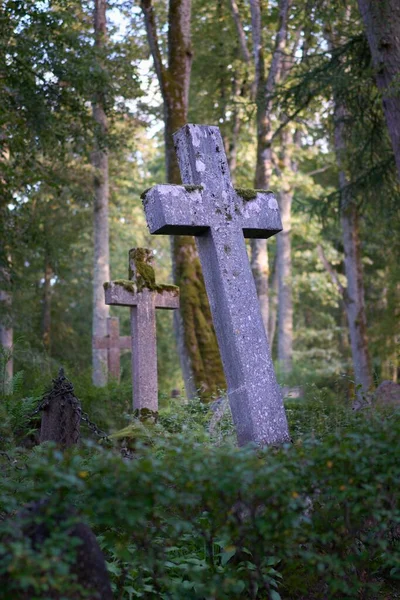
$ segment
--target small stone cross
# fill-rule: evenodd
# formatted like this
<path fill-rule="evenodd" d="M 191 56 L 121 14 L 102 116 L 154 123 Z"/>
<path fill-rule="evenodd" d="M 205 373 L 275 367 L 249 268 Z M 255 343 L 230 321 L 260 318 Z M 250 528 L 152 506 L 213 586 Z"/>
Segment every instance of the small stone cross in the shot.
<path fill-rule="evenodd" d="M 282 230 L 277 201 L 271 192 L 264 190 L 235 190 L 232 185 L 219 127 L 187 125 L 174 134 L 174 139 L 183 185 L 157 185 L 143 195 L 143 204 L 151 234 L 196 235 L 196 241 L 228 386 L 228 395 L 239 443 L 278 444 L 290 440 L 281 391 L 277 383 L 252 274 L 249 263 L 244 238 L 267 238 Z"/>
<path fill-rule="evenodd" d="M 179 309 L 179 288 L 172 285 L 157 284 L 152 263 L 152 251 L 144 248 L 135 248 L 129 251 L 129 280 L 118 280 L 104 284 L 105 292 L 105 302 L 110 305 L 129 306 L 131 310 L 132 381 L 133 385 L 133 407 L 139 416 L 150 414 L 156 414 L 158 410 L 157 350 L 156 343 L 156 308 L 165 309 Z"/>
<path fill-rule="evenodd" d="M 103 337 L 94 337 L 94 347 L 97 349 L 106 349 L 107 351 L 108 375 L 120 382 L 120 351 L 123 349 L 131 350 L 131 340 L 130 336 L 119 336 L 119 321 L 118 317 L 107 317 L 107 335 Z"/>

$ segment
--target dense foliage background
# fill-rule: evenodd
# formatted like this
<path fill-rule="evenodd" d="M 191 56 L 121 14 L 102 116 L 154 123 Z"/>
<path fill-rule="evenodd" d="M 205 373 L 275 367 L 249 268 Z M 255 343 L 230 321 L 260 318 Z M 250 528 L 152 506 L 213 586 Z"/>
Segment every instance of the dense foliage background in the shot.
<path fill-rule="evenodd" d="M 237 448 L 229 409 L 219 421 L 211 406 L 185 396 L 171 313 L 162 310 L 157 316 L 160 410 L 157 423 L 132 418 L 130 354 L 123 354 L 121 384 L 111 381 L 101 388 L 92 386 L 92 293 L 94 252 L 93 211 L 95 190 L 102 178 L 93 161 L 94 150 L 106 153 L 109 163 L 110 266 L 112 279 L 127 278 L 129 249 L 138 245 L 153 248 L 158 282 L 173 282 L 169 239 L 149 236 L 140 199 L 142 191 L 167 179 L 163 136 L 167 99 L 159 84 L 143 16 L 146 8 L 154 8 L 160 58 L 166 66 L 170 54 L 171 6 L 188 6 L 188 0 L 107 1 L 107 34 L 99 45 L 93 25 L 93 3 L 85 0 L 3 0 L 0 11 L 0 333 L 13 331 L 13 349 L 0 348 L 0 594 L 4 599 L 69 598 L 74 589 L 70 568 L 77 550 L 68 533 L 73 522 L 82 519 L 94 530 L 105 556 L 115 598 L 307 600 L 400 598 L 399 411 L 389 406 L 353 412 L 350 407 L 360 388 L 349 331 L 360 328 L 371 360 L 371 389 L 385 379 L 397 381 L 399 368 L 400 304 L 400 190 L 396 163 L 371 51 L 357 2 L 261 1 L 260 29 L 262 40 L 255 52 L 257 0 L 193 0 L 191 22 L 191 75 L 187 110 L 189 122 L 220 125 L 235 186 L 253 188 L 260 154 L 262 110 L 267 111 L 268 180 L 282 207 L 290 198 L 290 260 L 282 277 L 282 260 L 276 237 L 268 241 L 269 335 L 280 384 L 300 388 L 302 399 L 285 401 L 293 443 L 280 448 Z M 63 452 L 52 444 L 36 445 L 40 417 L 33 412 L 60 365 L 64 367 L 86 412 L 111 438 L 101 443 L 82 426 L 82 446 Z M 24 533 L 33 523 L 20 521 L 19 511 L 27 502 L 47 499 L 43 520 L 50 534 L 40 547 L 33 547 Z M 352 315 L 346 227 L 356 241 L 355 266 L 363 275 L 361 305 L 367 317 Z M 289 281 L 293 311 L 290 323 L 282 318 L 285 281 Z M 111 314 L 120 317 L 121 334 L 129 333 L 129 310 L 112 307 Z M 100 98 L 108 126 L 102 130 L 91 111 Z M 281 341 L 291 335 L 290 366 L 281 359 Z M 7 366 L 12 353 L 15 376 L 7 381 Z M 259 81 L 270 91 L 261 98 Z M 389 92 L 398 98 L 397 79 Z"/>
<path fill-rule="evenodd" d="M 105 89 L 109 122 L 111 275 L 114 279 L 127 276 L 127 253 L 132 246 L 145 245 L 155 250 L 158 281 L 172 280 L 168 240 L 148 235 L 139 195 L 154 183 L 165 181 L 162 137 L 162 104 L 154 77 L 139 6 L 118 2 L 108 8 L 109 33 L 103 69 L 97 69 L 91 27 L 91 5 L 84 2 L 65 0 L 58 2 L 4 2 L 1 11 L 1 120 L 3 159 L 1 163 L 2 263 L 11 271 L 12 307 L 0 302 L 3 321 L 13 324 L 15 371 L 26 370 L 29 382 L 36 368 L 51 374 L 60 362 L 80 378 L 90 370 L 91 335 L 92 221 L 93 168 L 89 162 L 95 129 L 89 103 L 97 88 Z M 351 356 L 343 300 L 318 254 L 319 245 L 345 285 L 338 191 L 338 164 L 333 145 L 334 93 L 347 102 L 349 130 L 345 168 L 358 213 L 369 343 L 374 379 L 397 378 L 398 311 L 399 307 L 399 188 L 391 149 L 360 18 L 355 8 L 345 16 L 341 8 L 317 3 L 311 12 L 301 2 L 291 9 L 288 31 L 288 58 L 295 62 L 273 96 L 274 128 L 288 115 L 296 115 L 291 125 L 296 135 L 289 147 L 296 167 L 289 172 L 280 163 L 283 148 L 280 134 L 275 139 L 271 186 L 277 193 L 288 184 L 293 192 L 292 221 L 292 278 L 294 313 L 293 375 L 280 378 L 298 384 L 318 378 L 333 385 L 344 372 L 353 380 Z M 226 139 L 228 151 L 234 141 L 236 154 L 235 185 L 252 187 L 256 157 L 255 102 L 250 89 L 254 75 L 252 61 L 243 61 L 229 1 L 210 3 L 195 0 L 192 11 L 193 62 L 189 104 L 189 122 L 218 123 Z M 172 328 L 172 314 L 158 314 L 160 390 L 166 394 L 182 385 Z M 278 15 L 276 3 L 262 6 L 266 65 L 272 52 Z M 251 53 L 251 25 L 249 7 L 243 1 L 238 7 Z M 269 241 L 270 267 L 270 295 L 274 299 L 274 259 L 276 240 Z M 113 307 L 111 313 L 120 316 L 122 333 L 129 333 L 128 310 Z M 155 4 L 163 45 L 166 14 L 163 2 Z M 341 46 L 330 51 L 325 35 L 335 30 Z M 128 355 L 123 360 L 123 380 L 130 381 Z M 275 356 L 279 336 L 275 335 L 273 350 Z M 51 315 L 44 324 L 44 311 Z"/>

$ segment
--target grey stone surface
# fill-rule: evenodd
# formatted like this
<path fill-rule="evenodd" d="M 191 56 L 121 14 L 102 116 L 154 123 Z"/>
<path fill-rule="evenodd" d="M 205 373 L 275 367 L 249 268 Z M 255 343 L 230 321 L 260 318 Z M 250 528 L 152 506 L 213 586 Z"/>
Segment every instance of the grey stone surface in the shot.
<path fill-rule="evenodd" d="M 119 321 L 118 317 L 107 317 L 107 335 L 103 337 L 94 337 L 93 342 L 94 349 L 107 349 L 108 376 L 120 381 L 120 358 L 121 350 L 126 349 L 131 349 L 131 340 L 130 336 L 119 336 Z"/>
<path fill-rule="evenodd" d="M 105 300 L 106 304 L 122 306 L 129 306 L 131 310 L 131 338 L 132 360 L 133 410 L 138 411 L 139 415 L 144 414 L 143 410 L 154 413 L 158 412 L 158 387 L 157 364 L 156 329 L 156 309 L 179 309 L 179 290 L 176 286 L 156 284 L 152 262 L 152 254 L 151 250 L 139 248 L 131 250 L 129 254 L 129 280 L 119 280 L 105 284 Z"/>
<path fill-rule="evenodd" d="M 239 444 L 254 442 L 261 444 L 278 444 L 290 439 L 281 391 L 276 380 L 245 244 L 245 237 L 268 238 L 282 229 L 277 201 L 272 193 L 267 191 L 250 194 L 237 193 L 232 186 L 222 139 L 218 127 L 186 125 L 173 136 L 184 186 L 157 185 L 145 194 L 143 203 L 150 232 L 156 234 L 176 234 L 195 235 L 228 386 L 228 395 Z"/>

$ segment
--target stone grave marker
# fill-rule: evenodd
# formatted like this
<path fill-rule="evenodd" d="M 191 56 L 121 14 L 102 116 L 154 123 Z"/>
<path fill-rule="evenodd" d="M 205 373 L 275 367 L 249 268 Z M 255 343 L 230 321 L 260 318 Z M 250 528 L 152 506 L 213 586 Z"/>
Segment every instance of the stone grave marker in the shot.
<path fill-rule="evenodd" d="M 107 317 L 107 335 L 103 337 L 94 337 L 94 347 L 97 349 L 107 349 L 108 376 L 113 378 L 120 382 L 120 351 L 124 349 L 131 350 L 131 340 L 130 336 L 119 336 L 119 321 L 118 317 Z"/>
<path fill-rule="evenodd" d="M 43 551 L 46 558 L 46 547 L 52 543 L 52 534 L 56 532 L 55 544 L 60 543 L 60 530 L 65 536 L 65 553 L 75 551 L 75 557 L 69 565 L 69 576 L 73 582 L 81 587 L 81 592 L 71 589 L 68 595 L 68 600 L 113 600 L 113 595 L 105 559 L 96 537 L 92 530 L 80 519 L 73 508 L 58 506 L 49 497 L 30 503 L 21 509 L 10 521 L 10 532 L 9 541 L 28 539 L 30 543 L 32 552 L 37 556 Z M 60 590 L 51 578 L 42 589 L 42 595 L 39 596 L 33 585 L 20 585 L 11 597 L 17 600 L 30 600 L 37 597 L 56 600 L 60 598 Z M 12 580 L 9 573 L 0 574 L 0 589 L 7 589 Z M 0 551 L 0 560 L 5 558 L 6 545 Z M 51 574 L 52 565 L 48 562 L 47 570 Z"/>
<path fill-rule="evenodd" d="M 179 309 L 179 288 L 172 285 L 157 284 L 152 263 L 153 256 L 150 249 L 142 248 L 135 248 L 129 251 L 129 279 L 105 283 L 105 302 L 110 305 L 127 306 L 131 307 L 131 338 L 132 360 L 133 408 L 141 416 L 156 414 L 158 410 L 157 348 L 156 343 L 156 309 Z"/>
<path fill-rule="evenodd" d="M 64 376 L 64 371 L 61 367 L 57 378 L 53 380 L 53 386 L 50 392 L 44 396 L 38 408 L 35 412 L 42 412 L 40 435 L 39 439 L 41 443 L 48 441 L 53 441 L 65 448 L 79 443 L 80 437 L 80 425 L 82 412 L 80 404 L 74 393 L 73 384 Z"/>
<path fill-rule="evenodd" d="M 196 241 L 228 386 L 228 395 L 239 444 L 254 442 L 261 444 L 278 444 L 290 440 L 281 391 L 277 383 L 245 244 L 245 238 L 268 238 L 282 230 L 278 204 L 273 194 L 265 190 L 235 190 L 232 185 L 222 139 L 218 127 L 187 125 L 174 134 L 174 139 L 183 185 L 157 185 L 143 195 L 143 204 L 151 234 L 196 235 Z"/>

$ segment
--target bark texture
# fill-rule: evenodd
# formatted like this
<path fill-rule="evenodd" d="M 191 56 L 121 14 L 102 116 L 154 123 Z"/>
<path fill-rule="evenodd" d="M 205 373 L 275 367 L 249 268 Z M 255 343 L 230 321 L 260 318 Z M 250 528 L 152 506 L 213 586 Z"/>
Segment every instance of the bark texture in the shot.
<path fill-rule="evenodd" d="M 339 182 L 341 195 L 340 206 L 340 215 L 344 253 L 345 273 L 348 287 L 344 289 L 338 286 L 341 291 L 345 304 L 349 330 L 352 356 L 356 386 L 361 386 L 361 391 L 365 393 L 373 386 L 368 345 L 364 290 L 359 231 L 359 218 L 358 209 L 349 189 L 343 162 L 346 151 L 346 123 L 346 108 L 335 98 L 334 123 L 334 138 L 335 148 L 339 169 Z"/>
<path fill-rule="evenodd" d="M 271 351 L 272 352 L 275 337 L 277 320 L 278 302 L 278 280 L 277 259 L 277 255 L 275 254 L 274 262 L 270 279 L 269 292 L 270 307 L 269 314 L 268 335 Z"/>
<path fill-rule="evenodd" d="M 225 388 L 226 384 L 202 274 L 201 267 L 193 237 L 181 236 L 172 236 L 171 242 L 174 281 L 181 289 L 179 314 L 174 315 L 180 361 L 187 395 L 192 398 L 198 391 L 205 400 Z M 168 64 L 164 65 L 159 47 L 154 7 L 151 0 L 141 0 L 148 40 L 164 103 L 165 144 L 167 183 L 180 184 L 181 180 L 173 142 L 172 134 L 187 123 L 188 102 L 192 56 L 190 30 L 191 0 L 170 0 L 168 16 Z"/>
<path fill-rule="evenodd" d="M 285 177 L 282 182 L 282 188 L 279 194 L 279 201 L 283 230 L 277 236 L 277 268 L 278 290 L 278 360 L 282 372 L 286 374 L 290 373 L 292 369 L 293 347 L 293 314 L 292 281 L 291 240 L 291 212 L 293 196 L 293 190 L 289 181 Z M 293 141 L 290 130 L 286 128 L 282 133 L 282 165 L 286 176 L 292 171 L 291 148 Z"/>
<path fill-rule="evenodd" d="M 13 377 L 13 361 L 11 353 L 13 346 L 13 331 L 10 314 L 12 306 L 11 278 L 8 266 L 0 267 L 0 308 L 1 312 L 0 335 L 0 344 L 9 360 L 2 366 L 3 370 L 0 380 L 2 381 L 3 388 L 2 392 L 7 393 L 9 390 L 9 385 Z"/>
<path fill-rule="evenodd" d="M 239 11 L 238 6 L 235 0 L 230 0 L 230 3 L 232 14 L 235 24 L 238 36 L 242 57 L 245 62 L 250 62 L 250 54 L 247 46 L 247 42 L 245 34 L 241 20 Z"/>
<path fill-rule="evenodd" d="M 357 0 L 363 20 L 375 70 L 375 74 L 377 85 L 382 94 L 384 112 L 395 156 L 398 173 L 400 179 L 400 4 L 399 0 Z"/>
<path fill-rule="evenodd" d="M 94 181 L 94 262 L 93 285 L 93 321 L 92 330 L 93 338 L 107 336 L 107 319 L 109 315 L 109 308 L 104 301 L 103 283 L 110 280 L 109 259 L 109 232 L 108 211 L 109 189 L 108 156 L 106 145 L 107 123 L 104 94 L 98 90 L 93 105 L 93 116 L 96 123 L 97 133 L 96 148 L 92 155 L 92 165 L 96 169 Z M 95 45 L 101 55 L 105 43 L 107 34 L 106 15 L 106 0 L 95 0 L 94 21 Z M 107 381 L 107 349 L 97 349 L 92 343 L 93 384 L 97 386 L 104 386 Z"/>
<path fill-rule="evenodd" d="M 275 46 L 268 75 L 266 77 L 261 30 L 261 13 L 260 0 L 250 0 L 253 40 L 253 50 L 255 69 L 255 81 L 257 112 L 257 155 L 255 181 L 255 189 L 268 189 L 272 172 L 272 146 L 273 132 L 271 111 L 273 94 L 278 81 L 286 40 L 288 17 L 290 5 L 290 0 L 280 0 L 279 9 L 279 22 L 275 40 Z M 251 265 L 255 281 L 265 328 L 268 334 L 269 314 L 268 279 L 269 273 L 267 245 L 265 240 L 253 239 L 251 243 Z"/>
<path fill-rule="evenodd" d="M 373 385 L 368 345 L 365 303 L 359 227 L 359 213 L 357 204 L 352 195 L 346 173 L 347 144 L 346 139 L 346 132 L 349 115 L 344 103 L 334 88 L 333 90 L 334 110 L 333 118 L 334 122 L 334 144 L 337 162 L 339 170 L 340 204 L 340 217 L 344 255 L 344 264 L 347 285 L 345 289 L 341 284 L 334 270 L 328 263 L 320 248 L 320 255 L 332 279 L 342 296 L 345 307 L 348 324 L 354 374 L 358 397 L 367 392 Z M 338 35 L 333 31 L 326 36 L 329 47 L 333 48 L 339 41 Z"/>
<path fill-rule="evenodd" d="M 46 254 L 44 274 L 43 294 L 42 317 L 42 337 L 44 348 L 49 354 L 51 350 L 51 301 L 52 297 L 51 280 L 53 274 L 53 270 L 48 256 Z"/>

